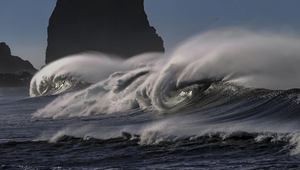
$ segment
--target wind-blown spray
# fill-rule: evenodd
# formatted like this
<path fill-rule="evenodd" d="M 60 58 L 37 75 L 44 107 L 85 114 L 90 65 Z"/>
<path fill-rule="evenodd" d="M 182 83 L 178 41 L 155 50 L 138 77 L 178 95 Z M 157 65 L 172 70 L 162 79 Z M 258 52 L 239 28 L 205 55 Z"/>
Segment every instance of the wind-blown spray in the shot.
<path fill-rule="evenodd" d="M 207 32 L 190 39 L 177 48 L 172 53 L 162 54 L 156 53 L 140 55 L 125 61 L 112 59 L 103 55 L 84 55 L 65 58 L 49 65 L 42 69 L 32 80 L 30 94 L 34 96 L 53 94 L 48 92 L 55 87 L 60 87 L 54 93 L 62 92 L 68 88 L 61 89 L 61 81 L 71 80 L 75 80 L 74 86 L 81 84 L 92 83 L 93 85 L 84 90 L 59 97 L 45 108 L 34 114 L 36 116 L 52 117 L 54 113 L 58 116 L 78 116 L 102 113 L 110 113 L 118 111 L 124 111 L 135 108 L 146 108 L 150 106 L 161 111 L 165 111 L 186 102 L 196 95 L 200 96 L 208 90 L 212 82 L 221 82 L 249 88 L 260 88 L 281 90 L 300 87 L 300 38 L 289 34 L 262 32 L 257 33 L 239 29 L 227 29 Z"/>
<path fill-rule="evenodd" d="M 174 142 L 187 139 L 191 141 L 199 139 L 204 140 L 211 138 L 219 140 L 242 139 L 251 139 L 252 145 L 269 141 L 289 142 L 294 148 L 291 153 L 300 154 L 299 130 L 300 92 L 300 38 L 296 35 L 285 33 L 255 32 L 239 29 L 226 29 L 211 31 L 191 38 L 169 53 L 150 53 L 138 55 L 126 60 L 115 59 L 103 54 L 81 54 L 54 62 L 43 69 L 32 78 L 30 93 L 32 97 L 55 94 L 76 89 L 75 91 L 60 95 L 45 107 L 32 114 L 34 118 L 46 117 L 69 120 L 69 117 L 77 117 L 93 119 L 95 123 L 88 121 L 88 126 L 79 127 L 74 132 L 74 126 L 63 129 L 53 136 L 49 142 L 57 142 L 68 136 L 82 137 L 86 139 L 89 135 L 96 138 L 106 139 L 115 137 L 121 134 L 127 139 L 132 140 L 138 139 L 141 145 L 157 144 L 163 141 Z"/>

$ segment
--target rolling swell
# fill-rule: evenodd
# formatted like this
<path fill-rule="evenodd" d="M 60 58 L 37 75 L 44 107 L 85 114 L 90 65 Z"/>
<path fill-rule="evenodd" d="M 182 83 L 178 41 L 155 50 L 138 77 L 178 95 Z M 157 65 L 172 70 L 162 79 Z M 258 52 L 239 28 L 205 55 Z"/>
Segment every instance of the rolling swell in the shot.
<path fill-rule="evenodd" d="M 156 144 L 146 145 L 146 143 L 141 144 L 142 140 L 140 136 L 138 136 L 124 132 L 117 137 L 105 140 L 92 138 L 78 138 L 70 136 L 66 136 L 54 143 L 50 143 L 46 141 L 22 142 L 11 142 L 0 144 L 1 152 L 6 154 L 7 158 L 1 166 L 4 169 L 57 169 L 63 165 L 64 168 L 77 169 L 83 169 L 75 167 L 85 167 L 88 165 L 89 169 L 98 168 L 100 163 L 101 168 L 127 168 L 145 166 L 153 168 L 159 163 L 171 168 L 178 166 L 178 170 L 184 167 L 189 168 L 189 165 L 179 163 L 183 157 L 186 162 L 192 163 L 197 167 L 206 166 L 212 168 L 223 163 L 211 161 L 212 160 L 223 160 L 234 165 L 246 165 L 248 159 L 260 165 L 265 164 L 266 168 L 275 167 L 279 168 L 287 167 L 299 167 L 292 157 L 287 157 L 289 150 L 293 146 L 282 149 L 287 143 L 284 139 L 280 140 L 280 136 L 289 138 L 287 134 L 265 134 L 237 133 L 227 134 L 221 133 L 211 134 L 207 134 L 200 136 L 191 136 L 179 139 L 170 137 L 164 141 Z M 234 155 L 237 154 L 247 160 L 243 161 L 238 159 L 228 158 L 228 155 Z M 17 159 L 21 159 L 25 162 L 30 162 L 30 166 L 25 166 Z M 31 155 L 33 153 L 37 154 L 35 159 L 39 161 L 33 161 Z M 271 158 L 267 159 L 264 157 L 268 156 L 269 152 L 274 153 Z M 13 150 L 14 147 L 18 147 L 18 151 Z M 19 155 L 20 151 L 23 155 Z M 290 160 L 290 163 L 285 163 Z M 132 165 L 128 164 L 129 161 Z M 283 162 L 282 158 L 285 158 Z"/>

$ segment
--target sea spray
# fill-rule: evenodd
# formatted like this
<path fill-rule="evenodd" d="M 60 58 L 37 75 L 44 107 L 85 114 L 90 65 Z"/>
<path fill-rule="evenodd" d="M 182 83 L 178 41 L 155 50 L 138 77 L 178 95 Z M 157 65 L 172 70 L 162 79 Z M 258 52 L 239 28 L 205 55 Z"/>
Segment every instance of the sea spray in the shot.
<path fill-rule="evenodd" d="M 136 169 L 143 167 L 150 169 L 164 168 L 168 169 L 199 169 L 203 168 L 212 169 L 299 169 L 300 140 L 299 135 L 300 123 L 300 90 L 298 84 L 298 37 L 283 33 L 251 32 L 237 29 L 235 30 L 217 30 L 200 35 L 187 41 L 173 51 L 165 54 L 155 53 L 142 54 L 126 60 L 118 59 L 102 54 L 81 54 L 53 63 L 53 69 L 41 70 L 33 80 L 31 90 L 36 97 L 28 98 L 28 90 L 24 88 L 3 88 L 0 119 L 1 129 L 0 137 L 1 167 L 5 169 L 52 169 L 80 169 L 84 168 L 95 169 L 101 167 L 105 169 L 118 168 Z"/>
<path fill-rule="evenodd" d="M 220 82 L 219 85 L 226 83 L 225 91 L 243 88 L 259 88 L 285 90 L 283 89 L 298 88 L 300 81 L 300 56 L 300 40 L 297 36 L 281 33 L 257 32 L 252 32 L 240 29 L 227 29 L 211 31 L 194 37 L 187 41 L 170 53 L 162 54 L 156 53 L 140 55 L 132 58 L 126 61 L 118 60 L 113 60 L 106 57 L 89 59 L 89 57 L 78 56 L 74 58 L 70 57 L 56 62 L 46 67 L 32 79 L 31 94 L 33 97 L 41 83 L 41 79 L 49 75 L 56 76 L 54 77 L 68 74 L 75 75 L 85 82 L 95 83 L 85 90 L 59 97 L 47 106 L 34 114 L 35 116 L 52 117 L 54 112 L 57 117 L 64 116 L 70 117 L 77 116 L 84 116 L 102 113 L 110 113 L 124 111 L 139 108 L 145 109 L 150 106 L 162 112 L 165 112 L 172 109 L 178 110 L 178 107 L 187 107 L 189 102 L 193 99 L 201 100 L 201 96 L 211 92 L 217 85 L 211 87 L 211 83 Z M 238 90 L 239 94 L 244 90 Z"/>

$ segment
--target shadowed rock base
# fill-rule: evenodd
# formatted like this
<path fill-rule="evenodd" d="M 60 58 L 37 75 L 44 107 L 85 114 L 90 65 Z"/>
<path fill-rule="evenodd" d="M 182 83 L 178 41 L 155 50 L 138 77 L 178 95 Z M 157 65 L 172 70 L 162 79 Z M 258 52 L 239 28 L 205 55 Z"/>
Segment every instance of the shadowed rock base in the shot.
<path fill-rule="evenodd" d="M 26 72 L 22 72 L 22 73 L 15 74 L 9 73 L 0 73 L 0 87 L 12 87 L 25 86 L 29 86 L 32 76 L 30 73 Z"/>

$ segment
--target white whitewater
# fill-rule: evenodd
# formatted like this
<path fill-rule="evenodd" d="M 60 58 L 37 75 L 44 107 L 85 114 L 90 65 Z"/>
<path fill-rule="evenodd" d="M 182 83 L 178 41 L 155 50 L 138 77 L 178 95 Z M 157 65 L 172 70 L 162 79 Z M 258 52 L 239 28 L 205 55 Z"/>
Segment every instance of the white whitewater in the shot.
<path fill-rule="evenodd" d="M 195 84 L 200 84 L 199 88 L 203 88 L 201 84 L 208 81 L 220 81 L 233 83 L 247 87 L 279 90 L 295 88 L 299 88 L 300 82 L 300 37 L 296 35 L 285 33 L 253 32 L 241 29 L 226 29 L 212 31 L 193 37 L 171 52 L 166 54 L 152 53 L 136 56 L 126 61 L 114 59 L 108 56 L 96 54 L 92 56 L 86 54 L 65 58 L 50 64 L 44 68 L 32 78 L 30 93 L 31 97 L 43 95 L 45 90 L 45 82 L 47 77 L 52 77 L 50 80 L 55 82 L 56 77 L 64 77 L 64 76 L 75 77 L 79 81 L 94 84 L 81 91 L 70 93 L 60 96 L 55 100 L 44 108 L 33 114 L 37 117 L 64 117 L 85 116 L 103 113 L 110 113 L 128 110 L 138 108 L 149 108 L 162 111 L 177 105 L 193 95 L 193 88 L 189 88 L 184 91 L 177 90 Z M 64 90 L 60 90 L 56 92 L 61 92 Z"/>

